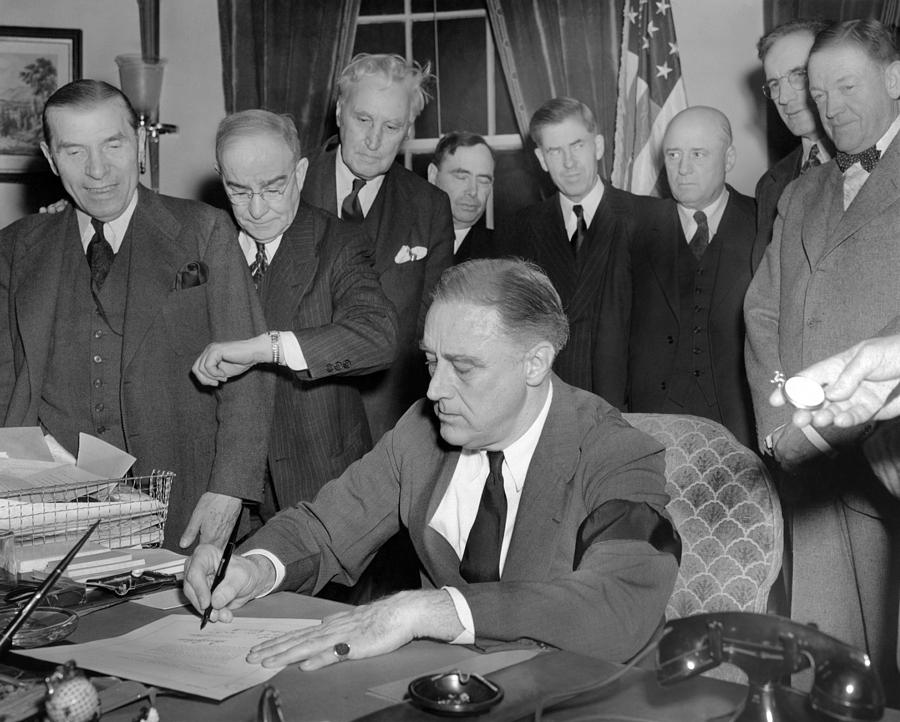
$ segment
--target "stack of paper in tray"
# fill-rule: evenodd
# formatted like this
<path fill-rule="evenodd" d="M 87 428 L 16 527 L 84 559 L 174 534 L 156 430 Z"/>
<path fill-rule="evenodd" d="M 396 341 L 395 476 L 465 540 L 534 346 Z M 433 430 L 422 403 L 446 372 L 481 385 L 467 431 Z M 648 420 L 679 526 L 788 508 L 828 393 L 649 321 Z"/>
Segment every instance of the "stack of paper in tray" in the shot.
<path fill-rule="evenodd" d="M 178 575 L 182 573 L 186 557 L 164 549 L 143 549 L 139 548 L 111 550 L 89 541 L 79 552 L 68 568 L 65 575 L 74 581 L 79 582 L 138 570 L 147 571 L 155 571 Z M 46 544 L 17 549 L 20 573 L 48 571 L 71 549 L 71 542 L 55 542 Z"/>

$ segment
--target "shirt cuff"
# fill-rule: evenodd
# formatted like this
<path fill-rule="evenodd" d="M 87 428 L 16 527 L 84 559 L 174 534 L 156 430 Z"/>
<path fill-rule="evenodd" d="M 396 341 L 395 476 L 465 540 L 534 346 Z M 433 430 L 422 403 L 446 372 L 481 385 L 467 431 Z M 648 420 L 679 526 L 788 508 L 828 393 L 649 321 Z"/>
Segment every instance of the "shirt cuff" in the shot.
<path fill-rule="evenodd" d="M 284 364 L 294 371 L 300 371 L 308 369 L 308 365 L 303 354 L 298 340 L 293 332 L 283 330 L 280 334 L 281 347 Z"/>
<path fill-rule="evenodd" d="M 241 554 L 246 557 L 254 555 L 263 556 L 271 562 L 275 570 L 275 582 L 267 589 L 256 596 L 259 598 L 268 595 L 274 590 L 277 589 L 284 579 L 286 571 L 284 564 L 273 554 L 267 550 L 259 548 L 249 550 Z"/>
<path fill-rule="evenodd" d="M 448 592 L 454 605 L 458 618 L 464 629 L 456 638 L 451 641 L 451 644 L 474 644 L 475 640 L 474 620 L 469 606 L 461 592 L 453 587 L 445 586 L 441 588 Z"/>

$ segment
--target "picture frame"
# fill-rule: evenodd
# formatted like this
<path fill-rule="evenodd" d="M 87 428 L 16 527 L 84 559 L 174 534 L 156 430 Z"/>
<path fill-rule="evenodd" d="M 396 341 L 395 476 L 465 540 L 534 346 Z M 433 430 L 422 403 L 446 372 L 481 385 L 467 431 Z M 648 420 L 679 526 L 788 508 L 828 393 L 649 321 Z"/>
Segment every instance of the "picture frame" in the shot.
<path fill-rule="evenodd" d="M 0 180 L 17 180 L 23 174 L 49 172 L 49 168 L 40 150 L 40 142 L 42 138 L 41 115 L 44 103 L 57 88 L 81 77 L 82 61 L 82 29 L 43 28 L 0 25 Z"/>

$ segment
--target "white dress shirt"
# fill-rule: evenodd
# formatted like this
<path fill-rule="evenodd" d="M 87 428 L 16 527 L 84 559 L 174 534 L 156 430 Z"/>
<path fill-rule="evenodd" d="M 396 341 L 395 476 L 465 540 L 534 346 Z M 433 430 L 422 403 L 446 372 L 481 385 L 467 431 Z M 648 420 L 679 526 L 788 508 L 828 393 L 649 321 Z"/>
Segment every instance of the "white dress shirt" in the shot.
<path fill-rule="evenodd" d="M 697 210 L 701 210 L 706 214 L 709 231 L 709 242 L 712 242 L 716 234 L 729 198 L 728 190 L 723 186 L 722 192 L 712 203 L 702 209 L 692 209 L 677 203 L 678 214 L 688 245 L 697 230 L 698 225 L 694 217 Z"/>
<path fill-rule="evenodd" d="M 138 194 L 136 190 L 130 201 L 121 215 L 112 221 L 103 224 L 104 237 L 110 245 L 114 253 L 118 253 L 137 204 Z M 91 223 L 92 217 L 76 208 L 76 215 L 83 248 L 86 254 L 88 246 L 96 233 Z"/>
<path fill-rule="evenodd" d="M 843 203 L 844 211 L 848 208 L 870 175 L 858 161 L 844 171 L 843 194 Z M 880 151 L 882 156 L 900 130 L 900 117 L 898 115 L 885 133 L 875 144 L 876 149 Z"/>
<path fill-rule="evenodd" d="M 582 206 L 586 227 L 590 227 L 591 223 L 604 194 L 604 186 L 601 180 L 597 178 L 593 187 L 583 199 L 576 204 Z M 571 239 L 577 227 L 577 218 L 574 213 L 573 209 L 576 203 L 568 198 L 563 193 L 558 193 L 560 205 L 568 239 Z"/>
<path fill-rule="evenodd" d="M 454 240 L 453 253 L 456 254 L 471 229 L 471 226 L 463 228 L 454 228 Z"/>
<path fill-rule="evenodd" d="M 306 370 L 308 366 L 296 336 L 292 331 L 279 331 L 281 351 L 281 359 L 284 365 L 295 371 Z M 252 265 L 255 261 L 257 252 L 256 241 L 241 230 L 238 237 L 238 241 L 248 266 Z M 281 234 L 264 244 L 267 262 L 271 264 L 283 238 L 283 234 Z"/>
<path fill-rule="evenodd" d="M 343 161 L 340 144 L 336 151 L 335 176 L 336 180 L 337 210 L 338 216 L 342 217 L 342 205 L 344 200 L 352 191 L 353 180 L 358 178 Z M 360 189 L 358 197 L 364 218 L 367 215 L 384 181 L 386 175 L 382 174 L 373 179 L 366 181 L 365 185 Z"/>

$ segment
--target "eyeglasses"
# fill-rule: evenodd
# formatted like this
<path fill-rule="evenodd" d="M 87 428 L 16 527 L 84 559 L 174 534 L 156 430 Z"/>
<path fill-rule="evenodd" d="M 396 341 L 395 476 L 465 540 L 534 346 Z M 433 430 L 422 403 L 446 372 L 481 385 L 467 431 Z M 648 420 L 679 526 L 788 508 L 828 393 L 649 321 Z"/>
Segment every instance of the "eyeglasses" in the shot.
<path fill-rule="evenodd" d="M 805 68 L 795 68 L 788 73 L 779 77 L 768 80 L 762 85 L 762 89 L 765 96 L 771 100 L 775 100 L 780 97 L 782 80 L 786 79 L 791 88 L 799 91 L 807 89 L 807 72 Z"/>
<path fill-rule="evenodd" d="M 289 188 L 290 181 L 280 189 L 273 189 L 267 188 L 260 191 L 233 191 L 226 188 L 225 192 L 232 204 L 240 206 L 245 206 L 250 204 L 254 196 L 258 196 L 267 203 L 272 203 L 281 199 Z"/>

